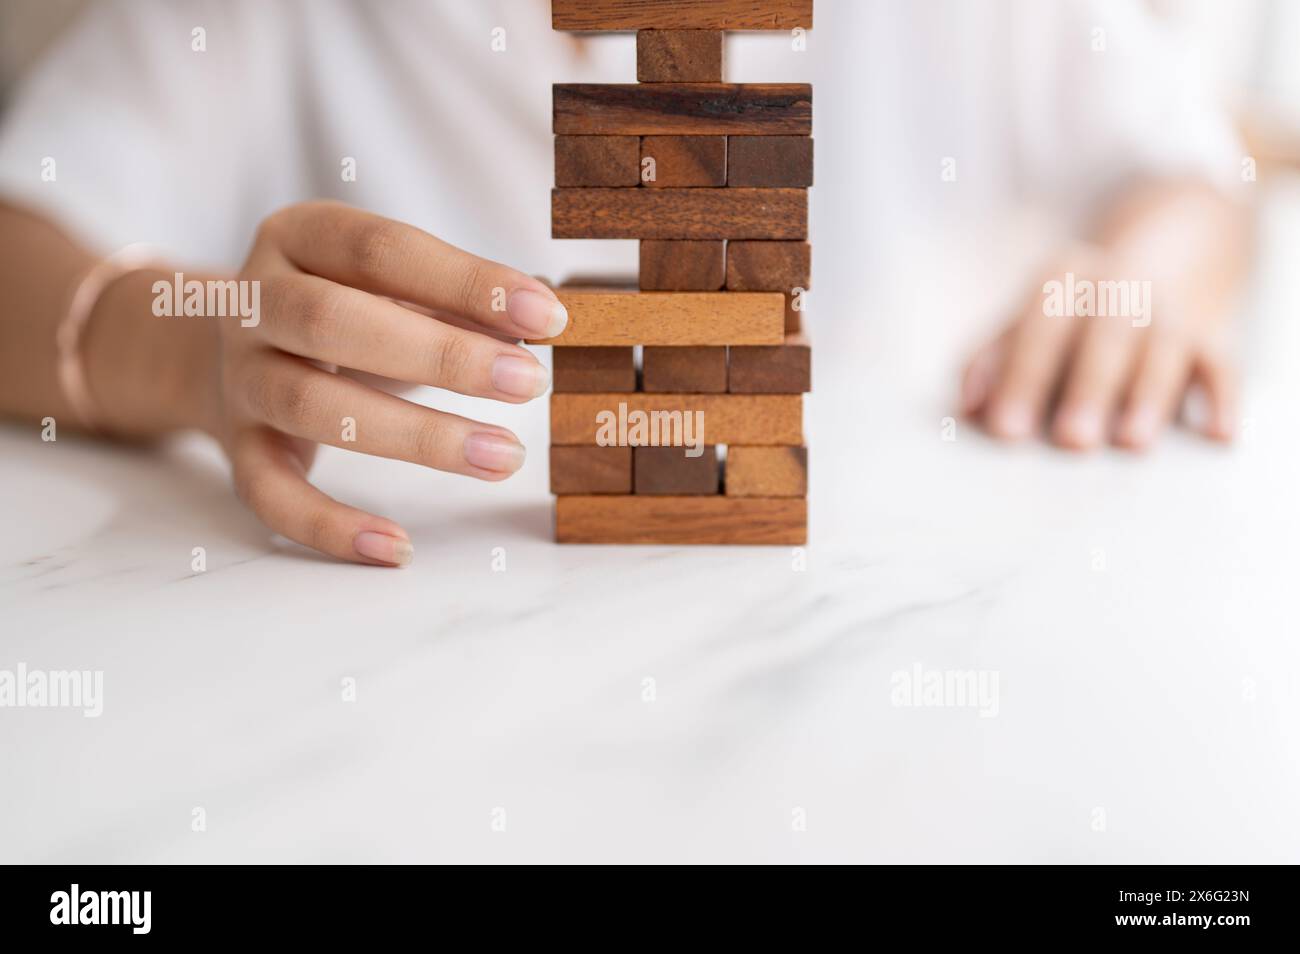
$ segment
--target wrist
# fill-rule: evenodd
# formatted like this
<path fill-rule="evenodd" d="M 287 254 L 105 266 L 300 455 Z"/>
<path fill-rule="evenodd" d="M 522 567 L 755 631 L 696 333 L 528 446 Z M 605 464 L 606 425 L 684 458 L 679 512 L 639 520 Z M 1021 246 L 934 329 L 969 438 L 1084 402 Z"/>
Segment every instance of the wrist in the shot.
<path fill-rule="evenodd" d="M 153 313 L 154 281 L 173 281 L 172 273 L 152 268 L 126 272 L 105 287 L 91 310 L 80 344 L 87 383 L 101 429 L 121 437 L 146 439 L 188 429 L 213 430 L 216 383 L 217 328 L 215 322 L 196 317 L 160 318 Z"/>

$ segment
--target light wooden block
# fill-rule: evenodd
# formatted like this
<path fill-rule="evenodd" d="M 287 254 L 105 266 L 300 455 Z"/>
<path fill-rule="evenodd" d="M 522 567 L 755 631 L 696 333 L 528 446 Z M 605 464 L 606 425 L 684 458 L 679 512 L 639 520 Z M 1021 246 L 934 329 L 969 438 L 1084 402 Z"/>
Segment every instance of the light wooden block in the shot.
<path fill-rule="evenodd" d="M 762 447 L 731 445 L 727 449 L 724 485 L 726 495 L 733 497 L 802 497 L 807 495 L 807 448 L 795 446 L 775 447 Z"/>
<path fill-rule="evenodd" d="M 662 445 L 689 437 L 708 444 L 803 445 L 802 394 L 686 394 L 610 393 L 605 394 L 552 394 L 550 401 L 551 439 L 555 445 L 595 445 L 599 436 L 611 438 L 611 443 L 624 443 L 622 431 L 628 431 L 639 420 L 651 420 L 658 429 Z M 703 414 L 688 422 L 685 415 Z"/>
<path fill-rule="evenodd" d="M 570 321 L 562 334 L 556 338 L 533 340 L 529 344 L 565 346 L 669 345 L 778 344 L 784 340 L 784 301 L 778 293 L 649 292 L 561 288 L 555 292 L 568 311 Z"/>
<path fill-rule="evenodd" d="M 805 498 L 744 498 L 719 495 L 674 497 L 633 495 L 629 496 L 561 496 L 556 498 L 556 538 L 559 543 L 592 544 L 701 545 L 770 545 L 803 546 L 807 539 L 807 503 Z"/>

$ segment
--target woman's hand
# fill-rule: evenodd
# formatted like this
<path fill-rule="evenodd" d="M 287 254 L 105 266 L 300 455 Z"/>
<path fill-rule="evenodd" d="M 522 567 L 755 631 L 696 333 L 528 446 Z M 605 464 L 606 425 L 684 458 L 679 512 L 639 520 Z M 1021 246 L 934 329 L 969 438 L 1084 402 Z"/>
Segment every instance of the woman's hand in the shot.
<path fill-rule="evenodd" d="M 1183 183 L 1159 183 L 1135 189 L 1109 213 L 1096 246 L 1080 246 L 1063 257 L 1035 288 L 1022 311 L 999 336 L 978 351 L 964 370 L 961 391 L 963 412 L 979 420 L 995 437 L 1016 441 L 1046 430 L 1057 444 L 1075 450 L 1090 450 L 1107 441 L 1132 449 L 1146 449 L 1177 414 L 1189 392 L 1202 391 L 1207 405 L 1196 425 L 1210 439 L 1231 440 L 1237 417 L 1237 378 L 1230 345 L 1231 302 L 1243 273 L 1249 221 L 1244 210 L 1207 187 Z"/>
<path fill-rule="evenodd" d="M 1017 318 L 1003 332 L 976 353 L 963 374 L 961 397 L 963 412 L 980 420 L 992 435 L 1011 442 L 1033 436 L 1045 429 L 1056 444 L 1074 450 L 1091 450 L 1108 441 L 1130 449 L 1146 449 L 1177 414 L 1185 396 L 1194 386 L 1204 392 L 1209 408 L 1198 426 L 1207 437 L 1230 440 L 1236 417 L 1237 386 L 1235 369 L 1228 350 L 1225 319 L 1194 308 L 1181 308 L 1154 289 L 1146 316 L 1134 312 L 1117 315 L 1062 315 L 1044 307 L 1048 295 L 1038 286 Z M 1044 279 L 1066 285 L 1067 273 L 1078 288 L 1085 282 L 1128 281 L 1126 273 L 1099 265 L 1092 256 L 1071 259 Z"/>
<path fill-rule="evenodd" d="M 397 523 L 335 501 L 305 479 L 317 445 L 326 444 L 492 481 L 506 479 L 523 464 L 525 449 L 510 430 L 414 404 L 335 371 L 338 367 L 516 404 L 542 395 L 550 384 L 547 370 L 515 340 L 557 335 L 567 323 L 566 311 L 547 286 L 513 269 L 473 256 L 415 228 L 339 204 L 312 201 L 281 210 L 263 222 L 238 280 L 260 282 L 260 311 L 256 323 L 221 317 L 214 393 L 203 419 L 230 456 L 237 494 L 270 529 L 323 553 L 366 564 L 403 565 L 413 556 L 408 535 Z"/>

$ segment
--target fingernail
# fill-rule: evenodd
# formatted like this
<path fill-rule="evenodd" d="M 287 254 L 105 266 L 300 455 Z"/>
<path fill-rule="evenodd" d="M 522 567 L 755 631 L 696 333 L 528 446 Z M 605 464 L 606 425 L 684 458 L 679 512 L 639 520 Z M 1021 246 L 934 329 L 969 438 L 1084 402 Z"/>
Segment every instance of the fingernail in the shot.
<path fill-rule="evenodd" d="M 1121 436 L 1124 442 L 1129 444 L 1143 446 L 1151 442 L 1154 438 L 1158 423 L 1158 418 L 1154 409 L 1149 406 L 1140 406 L 1129 412 L 1121 427 Z"/>
<path fill-rule="evenodd" d="M 513 473 L 522 466 L 525 455 L 525 448 L 516 441 L 495 433 L 480 432 L 469 435 L 464 441 L 464 455 L 467 462 L 475 467 L 496 472 Z"/>
<path fill-rule="evenodd" d="M 554 298 L 530 289 L 518 289 L 511 294 L 507 303 L 507 311 L 513 321 L 530 336 L 540 338 L 550 338 L 559 336 L 564 330 L 568 322 L 567 310 L 559 301 Z"/>
<path fill-rule="evenodd" d="M 1022 403 L 1013 401 L 999 404 L 995 407 L 990 419 L 990 427 L 998 435 L 1005 438 L 1016 439 L 1028 436 L 1033 426 L 1033 416 L 1028 406 Z"/>
<path fill-rule="evenodd" d="M 354 549 L 360 556 L 373 560 L 397 566 L 404 566 L 410 563 L 413 557 L 413 546 L 409 540 L 374 531 L 361 531 L 354 538 Z"/>
<path fill-rule="evenodd" d="M 1093 446 L 1102 440 L 1103 423 L 1101 415 L 1096 408 L 1088 406 L 1080 406 L 1062 413 L 1057 423 L 1057 433 L 1071 443 L 1083 446 Z"/>
<path fill-rule="evenodd" d="M 542 394 L 548 388 L 550 376 L 545 367 L 533 358 L 507 354 L 497 356 L 493 363 L 491 375 L 492 384 L 500 392 L 519 398 L 532 399 Z"/>

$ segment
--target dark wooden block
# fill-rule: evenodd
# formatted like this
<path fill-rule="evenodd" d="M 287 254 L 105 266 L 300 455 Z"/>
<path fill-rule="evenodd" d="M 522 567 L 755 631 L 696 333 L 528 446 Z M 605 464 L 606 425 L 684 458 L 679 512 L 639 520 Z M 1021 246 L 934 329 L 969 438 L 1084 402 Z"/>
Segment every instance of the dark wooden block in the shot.
<path fill-rule="evenodd" d="M 639 183 L 640 142 L 637 136 L 557 136 L 554 143 L 555 183 L 557 187 L 636 187 Z"/>
<path fill-rule="evenodd" d="M 721 187 L 726 185 L 726 136 L 646 136 L 641 139 L 641 181 L 646 187 L 659 188 L 686 187 Z"/>
<path fill-rule="evenodd" d="M 812 87 L 807 84 L 557 84 L 553 86 L 553 132 L 559 135 L 810 135 L 812 118 Z"/>
<path fill-rule="evenodd" d="M 636 390 L 636 371 L 633 347 L 581 347 L 557 347 L 553 349 L 553 365 L 552 380 L 554 393 L 587 393 L 632 392 Z"/>
<path fill-rule="evenodd" d="M 805 188 L 813 186 L 813 139 L 809 136 L 730 136 L 729 145 L 728 185 L 739 187 L 794 188 Z"/>
<path fill-rule="evenodd" d="M 807 239 L 807 190 L 763 189 L 555 189 L 552 193 L 552 238 L 733 239 L 798 240 Z"/>
<path fill-rule="evenodd" d="M 627 494 L 632 492 L 632 448 L 615 446 L 551 446 L 550 451 L 550 488 L 552 494 Z"/>
<path fill-rule="evenodd" d="M 639 251 L 639 281 L 641 290 L 654 291 L 716 291 L 721 289 L 725 280 L 725 244 L 722 240 L 702 241 L 641 240 Z"/>
<path fill-rule="evenodd" d="M 712 495 L 720 493 L 720 478 L 716 447 L 710 445 L 703 448 L 703 453 L 697 457 L 687 456 L 685 447 L 634 447 L 634 493 L 642 495 Z"/>
<path fill-rule="evenodd" d="M 627 31 L 645 29 L 690 30 L 789 30 L 797 27 L 812 28 L 813 0 L 552 0 L 552 29 L 571 31 Z"/>
<path fill-rule="evenodd" d="M 787 335 L 798 334 L 803 330 L 803 308 L 795 308 L 795 296 L 787 292 L 785 300 L 784 330 Z"/>
<path fill-rule="evenodd" d="M 722 31 L 700 30 L 662 30 L 644 29 L 637 32 L 637 78 L 640 83 L 685 82 L 721 83 L 723 78 L 723 59 L 724 35 Z"/>
<path fill-rule="evenodd" d="M 810 289 L 811 247 L 808 242 L 786 241 L 733 241 L 728 243 L 726 253 L 726 288 L 732 291 L 780 291 L 790 294 L 797 288 Z"/>
<path fill-rule="evenodd" d="M 790 335 L 782 345 L 764 346 L 738 346 L 729 348 L 728 391 L 734 394 L 798 394 L 811 390 L 811 352 L 808 340 L 803 335 Z"/>
<path fill-rule="evenodd" d="M 727 348 L 703 346 L 689 347 L 647 346 L 642 349 L 642 391 L 649 393 L 725 393 L 727 389 Z"/>

